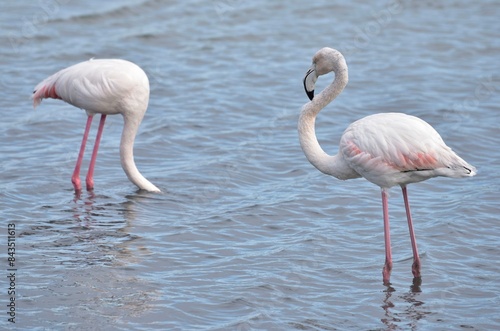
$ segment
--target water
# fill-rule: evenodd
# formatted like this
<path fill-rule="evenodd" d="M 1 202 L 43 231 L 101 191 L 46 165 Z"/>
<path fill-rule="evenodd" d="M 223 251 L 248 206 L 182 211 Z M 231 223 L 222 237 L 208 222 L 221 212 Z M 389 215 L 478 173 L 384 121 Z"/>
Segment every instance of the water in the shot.
<path fill-rule="evenodd" d="M 37 2 L 20 1 L 2 5 L 0 24 L 3 32 L 1 54 L 0 196 L 2 228 L 2 268 L 7 276 L 7 224 L 16 224 L 16 325 L 8 322 L 8 277 L 0 281 L 1 326 L 29 330 L 488 330 L 500 328 L 498 243 L 499 223 L 499 93 L 500 7 L 496 1 L 450 1 L 443 3 L 415 1 L 289 2 L 221 0 L 217 1 L 95 1 L 45 0 Z M 323 148 L 333 154 L 341 133 L 349 123 L 368 114 L 398 110 L 421 117 L 435 127 L 456 152 L 480 170 L 476 177 L 466 180 L 439 178 L 408 187 L 423 265 L 422 285 L 412 284 L 411 253 L 400 190 L 393 188 L 390 200 L 394 264 L 390 288 L 382 285 L 383 237 L 379 188 L 361 179 L 344 182 L 319 174 L 306 160 L 298 144 L 296 125 L 299 109 L 307 99 L 301 81 L 313 54 L 323 46 L 336 47 L 346 55 L 351 79 L 343 94 L 318 116 L 317 133 Z M 29 97 L 35 84 L 55 71 L 90 58 L 127 58 L 143 67 L 151 79 L 151 101 L 134 147 L 137 166 L 146 177 L 163 190 L 163 195 L 138 192 L 120 168 L 118 149 L 122 123 L 120 116 L 108 116 L 95 174 L 95 193 L 75 198 L 70 180 L 85 122 L 84 112 L 57 100 L 47 100 L 34 112 Z M 321 78 L 318 87 L 325 86 L 331 78 Z M 88 146 L 94 143 L 96 120 Z"/>

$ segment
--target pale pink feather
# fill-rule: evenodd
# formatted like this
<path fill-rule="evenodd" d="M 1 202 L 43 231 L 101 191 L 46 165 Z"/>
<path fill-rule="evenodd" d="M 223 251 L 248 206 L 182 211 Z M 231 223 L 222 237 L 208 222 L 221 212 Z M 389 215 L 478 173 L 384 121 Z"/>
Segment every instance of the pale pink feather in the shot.
<path fill-rule="evenodd" d="M 444 142 L 436 130 L 424 121 L 416 117 L 400 113 L 380 113 L 363 118 L 353 123 L 345 130 L 340 143 L 340 153 L 349 165 L 359 174 L 374 183 L 382 187 L 387 187 L 421 181 L 435 176 L 464 177 L 475 174 L 475 168 L 471 166 L 450 149 Z"/>

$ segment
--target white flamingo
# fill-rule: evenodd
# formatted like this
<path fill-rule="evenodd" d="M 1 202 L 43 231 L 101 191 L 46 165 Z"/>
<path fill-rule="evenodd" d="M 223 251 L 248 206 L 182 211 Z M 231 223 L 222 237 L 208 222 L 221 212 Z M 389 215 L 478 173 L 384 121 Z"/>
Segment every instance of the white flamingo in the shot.
<path fill-rule="evenodd" d="M 72 177 L 72 183 L 77 194 L 81 192 L 81 182 L 79 176 L 86 143 L 94 114 L 101 114 L 100 122 L 86 180 L 86 186 L 89 191 L 94 189 L 93 174 L 99 145 L 105 121 L 107 115 L 122 114 L 124 121 L 124 125 L 120 145 L 120 153 L 121 165 L 129 180 L 141 189 L 153 192 L 161 192 L 158 188 L 141 175 L 135 164 L 133 156 L 133 146 L 138 129 L 147 109 L 149 98 L 149 82 L 147 76 L 141 68 L 130 62 L 118 59 L 102 59 L 82 62 L 64 69 L 50 76 L 36 86 L 32 96 L 35 109 L 44 98 L 61 99 L 72 105 L 85 110 L 88 116 L 87 122 L 78 158 Z"/>
<path fill-rule="evenodd" d="M 400 113 L 381 113 L 368 116 L 352 123 L 344 132 L 340 140 L 338 153 L 333 156 L 327 155 L 320 146 L 315 134 L 315 120 L 318 113 L 341 93 L 348 81 L 348 69 L 344 58 L 339 51 L 329 48 L 323 48 L 314 55 L 312 65 L 306 74 L 303 83 L 310 101 L 304 105 L 301 111 L 298 126 L 301 147 L 310 163 L 323 173 L 344 180 L 362 177 L 381 187 L 384 225 L 385 250 L 386 254 L 383 275 L 383 283 L 389 283 L 392 263 L 388 209 L 388 189 L 398 184 L 402 189 L 410 235 L 414 261 L 412 267 L 414 278 L 421 278 L 420 269 L 421 265 L 416 242 L 406 188 L 407 184 L 418 182 L 437 176 L 454 177 L 470 177 L 476 175 L 476 169 L 453 152 L 443 141 L 439 134 L 426 122 L 416 117 Z M 333 71 L 335 76 L 334 81 L 314 98 L 314 88 L 317 77 Z"/>

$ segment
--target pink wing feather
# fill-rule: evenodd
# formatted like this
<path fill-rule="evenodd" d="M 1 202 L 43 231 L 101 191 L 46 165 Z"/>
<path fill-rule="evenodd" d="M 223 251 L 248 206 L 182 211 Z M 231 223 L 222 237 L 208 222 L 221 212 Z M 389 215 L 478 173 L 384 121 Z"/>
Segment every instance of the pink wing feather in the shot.
<path fill-rule="evenodd" d="M 36 109 L 37 106 L 41 103 L 42 99 L 47 98 L 62 99 L 58 95 L 56 91 L 55 80 L 50 80 L 46 79 L 36 87 L 34 91 L 32 96 L 33 102 L 33 107 Z"/>

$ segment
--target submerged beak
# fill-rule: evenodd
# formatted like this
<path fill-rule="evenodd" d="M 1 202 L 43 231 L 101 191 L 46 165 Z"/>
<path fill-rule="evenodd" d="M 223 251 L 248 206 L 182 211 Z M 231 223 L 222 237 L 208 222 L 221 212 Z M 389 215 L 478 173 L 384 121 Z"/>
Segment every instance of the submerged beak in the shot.
<path fill-rule="evenodd" d="M 305 91 L 310 100 L 313 100 L 314 96 L 314 91 L 315 83 L 318 77 L 317 77 L 315 69 L 313 65 L 307 72 L 304 78 L 303 83 Z"/>

